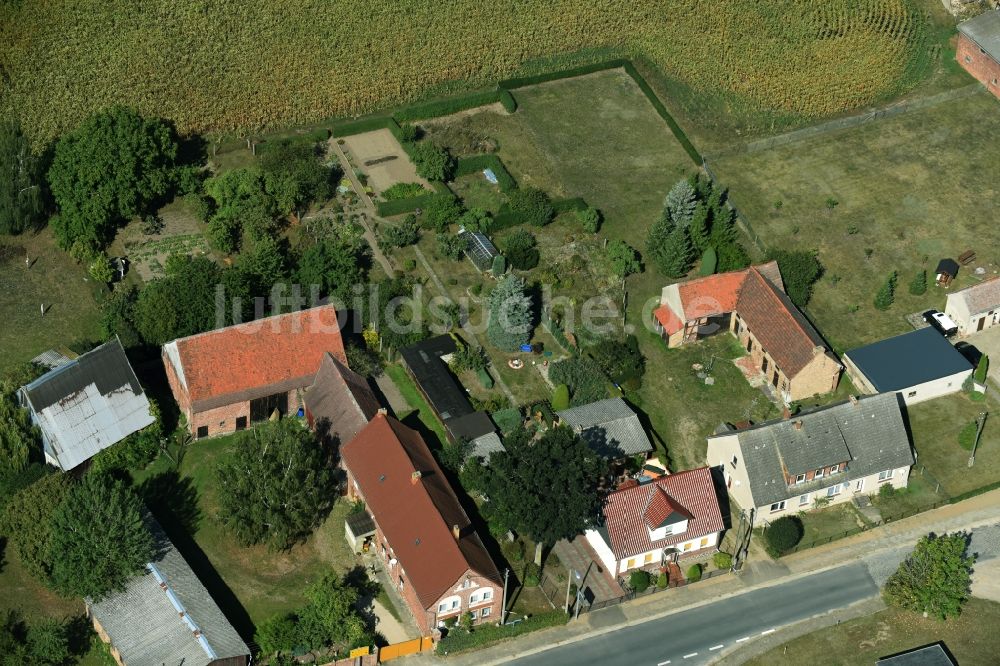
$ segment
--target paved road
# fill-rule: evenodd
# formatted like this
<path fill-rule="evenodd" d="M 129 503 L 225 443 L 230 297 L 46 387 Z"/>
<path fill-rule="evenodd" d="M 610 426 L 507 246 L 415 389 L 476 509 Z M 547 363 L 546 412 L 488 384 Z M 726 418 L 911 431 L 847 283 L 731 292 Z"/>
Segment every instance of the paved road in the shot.
<path fill-rule="evenodd" d="M 707 663 L 722 649 L 772 632 L 778 627 L 860 601 L 876 594 L 879 590 L 864 564 L 856 563 L 779 585 L 760 589 L 727 599 L 723 603 L 711 604 L 617 631 L 613 634 L 586 640 L 531 656 L 514 662 L 526 666 L 575 666 L 582 664 L 664 666 L 668 664 L 690 666 Z"/>

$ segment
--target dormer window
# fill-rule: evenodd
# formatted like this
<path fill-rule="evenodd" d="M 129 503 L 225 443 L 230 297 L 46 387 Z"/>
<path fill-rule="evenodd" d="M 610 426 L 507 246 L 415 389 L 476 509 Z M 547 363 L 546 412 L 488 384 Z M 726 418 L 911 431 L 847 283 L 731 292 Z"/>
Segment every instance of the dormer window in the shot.
<path fill-rule="evenodd" d="M 817 469 L 814 473 L 814 478 L 819 479 L 817 478 L 822 478 L 824 475 L 824 469 L 820 468 L 822 469 Z"/>
<path fill-rule="evenodd" d="M 732 459 L 731 464 L 733 468 L 736 468 L 738 463 L 738 457 L 734 455 Z"/>
<path fill-rule="evenodd" d="M 797 484 L 805 482 L 806 478 L 806 474 L 800 474 L 795 478 L 795 483 Z"/>

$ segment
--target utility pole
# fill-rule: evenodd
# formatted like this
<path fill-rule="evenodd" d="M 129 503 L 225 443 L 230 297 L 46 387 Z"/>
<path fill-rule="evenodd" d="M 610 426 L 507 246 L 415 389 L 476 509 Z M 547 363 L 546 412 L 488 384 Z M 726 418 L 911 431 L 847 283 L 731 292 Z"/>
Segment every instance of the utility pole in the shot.
<path fill-rule="evenodd" d="M 575 569 L 570 571 L 571 575 L 567 577 L 567 586 L 565 606 L 566 612 L 568 616 L 570 613 L 570 608 L 569 604 L 571 588 L 572 583 L 573 579 L 576 574 Z"/>
<path fill-rule="evenodd" d="M 507 593 L 508 587 L 509 567 L 505 568 L 504 577 L 504 583 L 502 599 L 501 616 L 501 620 L 500 624 L 501 626 L 505 625 L 505 621 L 507 612 L 506 607 Z"/>
<path fill-rule="evenodd" d="M 974 466 L 976 452 L 987 417 L 987 412 L 984 411 L 980 413 L 978 420 L 978 427 L 972 450 L 972 452 L 968 462 L 970 468 Z"/>

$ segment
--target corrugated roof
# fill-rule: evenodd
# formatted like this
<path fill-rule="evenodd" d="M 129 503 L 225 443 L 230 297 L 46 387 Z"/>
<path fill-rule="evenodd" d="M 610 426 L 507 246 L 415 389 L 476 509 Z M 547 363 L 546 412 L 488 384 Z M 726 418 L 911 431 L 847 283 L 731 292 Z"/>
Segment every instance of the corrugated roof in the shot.
<path fill-rule="evenodd" d="M 756 506 L 767 505 L 850 480 L 867 476 L 881 471 L 909 466 L 914 459 L 898 396 L 892 392 L 878 395 L 861 397 L 854 403 L 849 401 L 801 413 L 793 418 L 770 421 L 741 430 L 714 435 L 708 438 L 736 436 L 740 446 L 742 462 L 746 467 L 751 494 Z M 827 476 L 811 483 L 788 486 L 787 477 L 844 462 L 848 463 L 846 472 Z"/>
<path fill-rule="evenodd" d="M 1000 9 L 992 11 L 988 11 L 958 25 L 958 29 L 973 41 L 996 61 L 1000 62 Z"/>
<path fill-rule="evenodd" d="M 948 300 L 954 298 L 963 301 L 972 316 L 993 310 L 1000 309 L 1000 277 L 994 277 L 976 285 L 948 294 Z"/>
<path fill-rule="evenodd" d="M 327 351 L 323 357 L 313 383 L 304 395 L 304 401 L 312 420 L 313 427 L 326 434 L 337 438 L 341 444 L 348 442 L 373 418 L 381 406 L 365 378 L 351 370 L 342 362 Z"/>
<path fill-rule="evenodd" d="M 561 421 L 580 435 L 581 439 L 596 452 L 605 457 L 616 458 L 635 455 L 652 451 L 653 447 L 638 417 L 622 398 L 611 398 L 557 412 Z"/>
<path fill-rule="evenodd" d="M 972 370 L 971 364 L 935 329 L 927 327 L 845 352 L 847 356 L 878 392 L 900 391 L 930 381 Z"/>
<path fill-rule="evenodd" d="M 328 352 L 347 363 L 336 310 L 331 304 L 276 316 L 269 317 L 172 341 L 164 345 L 165 361 L 173 364 L 179 379 L 187 391 L 195 412 L 311 385 L 324 353 Z"/>
<path fill-rule="evenodd" d="M 147 516 L 147 522 L 154 536 L 159 554 L 144 573 L 132 579 L 123 591 L 112 593 L 95 603 L 87 599 L 93 613 L 126 664 L 137 665 L 183 664 L 187 666 L 206 666 L 219 659 L 249 655 L 250 650 L 229 622 L 185 560 L 152 517 Z M 202 641 L 194 632 L 200 631 Z"/>
<path fill-rule="evenodd" d="M 649 483 L 617 491 L 608 495 L 604 509 L 604 524 L 609 545 L 616 558 L 620 560 L 721 531 L 724 525 L 710 469 L 704 467 L 661 477 Z M 654 541 L 650 539 L 650 532 L 645 514 L 652 500 L 661 495 L 669 497 L 675 507 L 680 506 L 691 515 L 685 532 Z"/>
<path fill-rule="evenodd" d="M 154 422 L 149 403 L 130 365 L 119 340 L 116 338 L 56 368 L 21 388 L 22 401 L 31 410 L 34 422 L 40 427 L 45 451 L 64 470 L 72 469 L 99 452 Z"/>
<path fill-rule="evenodd" d="M 343 464 L 355 481 L 370 513 L 380 528 L 405 573 L 406 584 L 411 584 L 424 608 L 429 608 L 470 569 L 496 583 L 501 584 L 500 574 L 439 466 L 420 435 L 393 418 L 380 413 L 350 442 L 341 448 Z M 455 540 L 451 526 L 459 526 L 461 537 Z"/>

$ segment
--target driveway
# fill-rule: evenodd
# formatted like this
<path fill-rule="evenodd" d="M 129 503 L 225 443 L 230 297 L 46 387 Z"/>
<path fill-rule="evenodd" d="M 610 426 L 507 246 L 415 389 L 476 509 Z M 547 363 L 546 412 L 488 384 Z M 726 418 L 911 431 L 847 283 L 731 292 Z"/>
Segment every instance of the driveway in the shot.
<path fill-rule="evenodd" d="M 998 325 L 962 338 L 962 340 L 966 341 L 973 345 L 983 353 L 988 355 L 991 361 L 988 374 L 995 385 L 991 390 L 997 390 L 996 386 L 1000 386 L 1000 325 Z"/>

